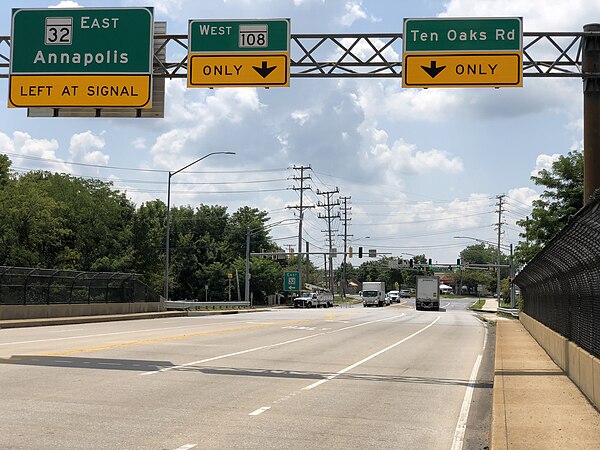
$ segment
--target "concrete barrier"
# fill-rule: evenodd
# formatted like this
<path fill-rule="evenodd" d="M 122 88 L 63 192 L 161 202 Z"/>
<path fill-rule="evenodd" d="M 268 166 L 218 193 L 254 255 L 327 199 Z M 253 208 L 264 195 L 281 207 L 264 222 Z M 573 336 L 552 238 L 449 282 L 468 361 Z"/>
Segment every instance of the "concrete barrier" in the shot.
<path fill-rule="evenodd" d="M 40 319 L 45 318 L 70 317 L 81 316 L 123 314 L 129 314 L 147 312 L 160 312 L 165 311 L 164 301 L 158 302 L 120 303 L 67 304 L 35 305 L 0 305 L 0 320 Z"/>
<path fill-rule="evenodd" d="M 594 356 L 592 365 L 593 365 L 594 390 L 594 398 L 593 403 L 600 409 L 600 360 Z"/>
<path fill-rule="evenodd" d="M 573 382 L 596 407 L 600 409 L 600 360 L 589 353 L 577 345 L 538 321 L 521 312 L 519 319 L 523 326 L 546 352 L 550 357 L 569 377 Z"/>

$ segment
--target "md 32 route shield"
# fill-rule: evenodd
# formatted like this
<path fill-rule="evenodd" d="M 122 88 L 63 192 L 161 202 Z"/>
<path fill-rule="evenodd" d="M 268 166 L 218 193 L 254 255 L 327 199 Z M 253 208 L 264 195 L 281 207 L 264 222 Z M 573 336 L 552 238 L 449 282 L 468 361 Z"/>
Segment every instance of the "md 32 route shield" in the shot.
<path fill-rule="evenodd" d="M 9 72 L 9 107 L 127 107 L 146 108 L 151 106 L 153 42 L 153 8 L 75 8 L 71 9 L 14 9 L 12 15 L 11 46 L 11 56 Z"/>

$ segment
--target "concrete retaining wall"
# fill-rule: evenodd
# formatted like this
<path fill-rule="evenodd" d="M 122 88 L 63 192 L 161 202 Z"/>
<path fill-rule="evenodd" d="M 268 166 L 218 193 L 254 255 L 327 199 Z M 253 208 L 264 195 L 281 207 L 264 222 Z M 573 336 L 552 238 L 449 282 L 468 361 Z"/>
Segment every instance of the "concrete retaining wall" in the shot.
<path fill-rule="evenodd" d="M 549 328 L 521 311 L 520 316 L 520 320 L 523 325 L 552 359 L 569 377 L 595 406 L 600 409 L 600 360 L 564 337 Z"/>
<path fill-rule="evenodd" d="M 0 305 L 0 320 L 10 320 L 63 317 L 85 316 L 96 315 L 127 314 L 147 312 L 158 312 L 165 311 L 164 302 L 133 303 L 114 303 L 80 304 L 30 305 Z"/>

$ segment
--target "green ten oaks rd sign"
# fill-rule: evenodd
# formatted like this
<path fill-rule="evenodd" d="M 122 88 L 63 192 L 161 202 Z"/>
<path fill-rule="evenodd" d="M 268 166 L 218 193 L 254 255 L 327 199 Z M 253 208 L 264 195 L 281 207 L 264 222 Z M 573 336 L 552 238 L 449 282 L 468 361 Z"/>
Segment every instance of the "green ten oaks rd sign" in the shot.
<path fill-rule="evenodd" d="M 403 87 L 522 87 L 522 18 L 438 18 L 436 19 L 405 19 L 403 37 L 404 46 L 403 63 Z"/>
<path fill-rule="evenodd" d="M 522 30 L 520 18 L 485 18 L 451 19 L 439 18 L 441 19 L 405 19 L 403 38 L 405 52 L 478 51 L 484 52 L 497 51 L 522 51 Z"/>
<path fill-rule="evenodd" d="M 240 86 L 273 87 L 289 86 L 289 58 L 290 24 L 289 19 L 251 20 L 228 21 L 218 20 L 189 20 L 188 87 L 235 87 Z"/>
<path fill-rule="evenodd" d="M 13 9 L 12 20 L 9 101 L 10 107 L 150 107 L 153 48 L 153 8 L 77 8 L 73 9 Z"/>

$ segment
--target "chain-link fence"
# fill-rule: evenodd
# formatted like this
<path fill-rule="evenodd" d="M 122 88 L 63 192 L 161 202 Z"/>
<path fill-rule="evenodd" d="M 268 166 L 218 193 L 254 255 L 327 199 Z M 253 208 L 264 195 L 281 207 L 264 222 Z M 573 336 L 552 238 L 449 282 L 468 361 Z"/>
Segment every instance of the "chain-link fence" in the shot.
<path fill-rule="evenodd" d="M 137 274 L 106 272 L 85 272 L 65 270 L 43 269 L 0 266 L 0 305 L 37 305 L 70 304 L 119 303 L 160 302 L 160 297 L 141 281 L 141 275 Z"/>
<path fill-rule="evenodd" d="M 514 280 L 520 288 L 524 301 L 524 312 L 575 343 L 595 356 L 600 358 L 600 188 L 595 193 L 588 204 L 573 216 L 566 227 L 533 258 Z"/>

